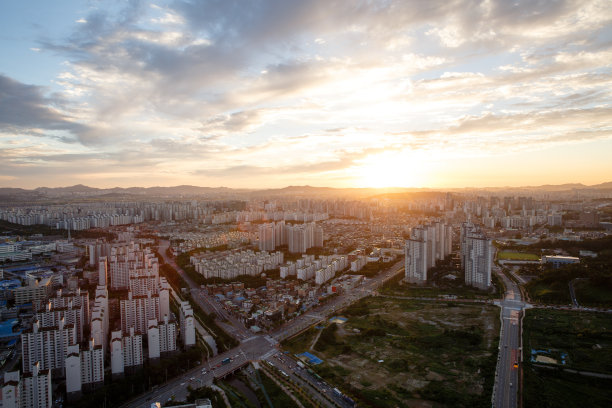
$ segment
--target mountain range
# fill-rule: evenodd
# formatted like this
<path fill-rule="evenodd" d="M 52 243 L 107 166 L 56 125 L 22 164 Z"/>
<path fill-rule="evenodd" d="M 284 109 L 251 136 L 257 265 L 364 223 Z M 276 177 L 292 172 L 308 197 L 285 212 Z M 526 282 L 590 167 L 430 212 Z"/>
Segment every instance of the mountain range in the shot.
<path fill-rule="evenodd" d="M 0 200 L 5 202 L 24 201 L 28 200 L 39 201 L 60 198 L 120 198 L 135 199 L 149 197 L 172 198 L 201 197 L 225 199 L 254 196 L 254 197 L 277 196 L 330 196 L 391 197 L 414 193 L 453 192 L 459 193 L 480 192 L 498 193 L 505 192 L 510 194 L 533 193 L 587 192 L 596 193 L 612 192 L 612 181 L 594 185 L 586 185 L 579 183 L 571 183 L 567 184 L 515 187 L 465 188 L 443 189 L 415 188 L 342 188 L 303 186 L 290 186 L 282 188 L 268 189 L 236 189 L 224 187 L 205 187 L 186 185 L 164 187 L 158 186 L 154 187 L 104 188 L 91 187 L 80 184 L 67 187 L 41 187 L 31 190 L 16 188 L 0 188 Z"/>

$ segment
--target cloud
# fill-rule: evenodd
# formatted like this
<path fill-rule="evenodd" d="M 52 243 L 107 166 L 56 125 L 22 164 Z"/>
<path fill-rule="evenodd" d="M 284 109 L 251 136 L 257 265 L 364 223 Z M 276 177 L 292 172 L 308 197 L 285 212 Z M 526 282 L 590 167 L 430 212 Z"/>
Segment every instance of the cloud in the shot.
<path fill-rule="evenodd" d="M 21 132 L 31 134 L 38 134 L 36 129 L 53 130 L 62 130 L 77 134 L 88 130 L 87 126 L 75 122 L 54 107 L 61 104 L 60 100 L 44 96 L 43 89 L 37 86 L 24 84 L 6 76 L 0 74 L 0 131 L 7 132 Z"/>
<path fill-rule="evenodd" d="M 323 175 L 334 179 L 377 149 L 431 152 L 457 150 L 468 154 L 608 138 L 612 80 L 609 74 L 612 56 L 608 35 L 612 12 L 605 0 L 516 1 L 494 0 L 369 1 L 279 0 L 248 2 L 229 0 L 178 0 L 154 6 L 139 2 L 122 3 L 122 10 L 101 5 L 74 23 L 71 34 L 64 38 L 47 38 L 38 45 L 42 53 L 51 52 L 66 62 L 53 84 L 54 91 L 0 76 L 0 136 L 17 134 L 46 141 L 52 146 L 71 143 L 69 150 L 23 155 L 23 166 L 96 168 L 102 162 L 141 176 L 137 166 L 121 165 L 121 160 L 142 164 L 142 169 L 161 176 L 182 174 L 221 178 L 261 176 L 261 180 L 276 177 Z"/>

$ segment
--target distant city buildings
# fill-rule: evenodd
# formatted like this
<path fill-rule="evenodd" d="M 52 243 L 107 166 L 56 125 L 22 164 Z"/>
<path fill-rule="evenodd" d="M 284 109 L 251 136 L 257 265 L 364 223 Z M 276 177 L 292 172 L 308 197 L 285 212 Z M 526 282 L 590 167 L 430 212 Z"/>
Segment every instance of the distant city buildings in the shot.
<path fill-rule="evenodd" d="M 290 253 L 305 253 L 309 248 L 316 247 L 322 247 L 324 239 L 323 233 L 323 229 L 314 222 L 302 224 L 297 224 L 293 225 L 280 221 L 281 222 L 263 224 L 259 226 L 259 249 L 263 251 L 271 251 L 282 245 L 287 245 Z"/>
<path fill-rule="evenodd" d="M 190 261 L 194 266 L 195 270 L 205 278 L 210 278 L 233 279 L 238 276 L 243 275 L 257 276 L 266 271 L 278 268 L 283 263 L 284 259 L 283 253 L 279 251 L 271 253 L 264 251 L 256 252 L 249 250 L 244 250 L 240 251 L 225 251 L 218 253 L 195 255 L 190 257 Z"/>

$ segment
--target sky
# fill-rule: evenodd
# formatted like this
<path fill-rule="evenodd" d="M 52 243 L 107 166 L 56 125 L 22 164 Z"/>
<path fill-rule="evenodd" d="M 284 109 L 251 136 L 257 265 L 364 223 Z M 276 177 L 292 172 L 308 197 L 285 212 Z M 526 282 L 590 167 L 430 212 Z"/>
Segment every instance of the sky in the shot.
<path fill-rule="evenodd" d="M 0 2 L 0 187 L 36 188 L 83 184 L 94 187 L 169 186 L 186 184 L 211 187 L 268 188 L 301 185 L 340 187 L 418 187 L 437 188 L 518 186 L 571 183 L 596 184 L 612 180 L 612 8 L 609 0 L 421 0 L 345 0 L 60 1 Z"/>

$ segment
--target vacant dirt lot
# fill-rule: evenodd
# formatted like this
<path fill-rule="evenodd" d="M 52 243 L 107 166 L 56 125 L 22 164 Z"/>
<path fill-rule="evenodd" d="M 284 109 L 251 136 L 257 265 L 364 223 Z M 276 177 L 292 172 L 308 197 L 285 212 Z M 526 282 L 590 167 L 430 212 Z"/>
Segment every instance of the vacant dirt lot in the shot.
<path fill-rule="evenodd" d="M 312 351 L 326 362 L 314 368 L 318 373 L 367 406 L 386 407 L 407 406 L 411 407 L 444 406 L 490 406 L 491 386 L 494 374 L 499 328 L 499 308 L 490 305 L 469 303 L 413 301 L 377 297 L 365 299 L 346 310 L 343 315 L 349 319 L 347 323 L 340 325 L 332 325 L 325 327 Z M 303 347 L 312 345 L 313 334 L 306 334 L 303 344 L 299 338 L 290 343 L 288 348 L 295 352 Z"/>

